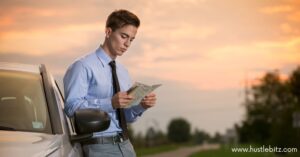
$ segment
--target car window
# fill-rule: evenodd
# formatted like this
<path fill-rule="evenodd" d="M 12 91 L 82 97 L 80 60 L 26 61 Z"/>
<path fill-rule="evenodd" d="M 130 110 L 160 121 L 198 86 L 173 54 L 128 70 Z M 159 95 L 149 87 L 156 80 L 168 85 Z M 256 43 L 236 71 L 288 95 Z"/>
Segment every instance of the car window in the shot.
<path fill-rule="evenodd" d="M 60 104 L 62 109 L 64 109 L 64 101 L 63 96 L 59 87 L 56 81 L 55 82 L 53 78 L 52 81 L 53 79 L 53 85 L 56 98 L 57 99 L 59 104 Z M 69 117 L 65 116 L 63 117 L 66 118 L 68 128 L 67 128 L 68 130 L 71 135 L 75 135 L 75 130 L 71 121 Z M 63 114 L 65 115 L 65 113 L 63 110 Z"/>
<path fill-rule="evenodd" d="M 4 70 L 0 70 L 0 129 L 38 132 L 51 133 L 51 128 L 45 96 L 41 75 L 36 73 L 23 72 L 17 71 Z"/>

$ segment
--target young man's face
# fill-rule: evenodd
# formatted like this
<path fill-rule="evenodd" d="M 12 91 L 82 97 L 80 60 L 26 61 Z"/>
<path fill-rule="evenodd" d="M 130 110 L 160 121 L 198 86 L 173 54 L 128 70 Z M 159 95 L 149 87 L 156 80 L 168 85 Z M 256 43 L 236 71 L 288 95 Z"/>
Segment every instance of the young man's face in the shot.
<path fill-rule="evenodd" d="M 131 43 L 134 39 L 138 28 L 132 25 L 126 25 L 114 31 L 112 31 L 110 27 L 106 29 L 106 35 L 109 52 L 108 51 L 109 55 L 113 58 L 117 58 L 115 57 L 120 56 L 130 47 Z"/>

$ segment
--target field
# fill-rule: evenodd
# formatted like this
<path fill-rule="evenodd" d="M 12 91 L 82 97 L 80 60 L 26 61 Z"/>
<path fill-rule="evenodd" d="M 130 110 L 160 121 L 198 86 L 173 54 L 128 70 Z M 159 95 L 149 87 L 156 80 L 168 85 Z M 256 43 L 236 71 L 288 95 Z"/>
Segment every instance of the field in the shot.
<path fill-rule="evenodd" d="M 242 148 L 249 148 L 249 145 L 242 145 L 238 146 L 223 146 L 219 149 L 217 150 L 213 150 L 203 151 L 195 153 L 189 157 L 208 157 L 206 156 L 213 157 L 275 157 L 277 156 L 273 153 L 269 152 L 232 152 L 232 149 L 230 148 L 237 148 L 235 147 Z M 285 157 L 294 157 L 298 156 L 299 157 L 299 151 L 297 155 L 297 153 L 290 153 L 284 156 Z M 258 148 L 257 145 L 256 148 Z"/>
<path fill-rule="evenodd" d="M 156 154 L 164 152 L 176 150 L 179 146 L 177 145 L 163 145 L 165 146 L 152 147 L 148 148 L 144 148 L 136 149 L 136 153 L 138 157 L 152 154 Z"/>

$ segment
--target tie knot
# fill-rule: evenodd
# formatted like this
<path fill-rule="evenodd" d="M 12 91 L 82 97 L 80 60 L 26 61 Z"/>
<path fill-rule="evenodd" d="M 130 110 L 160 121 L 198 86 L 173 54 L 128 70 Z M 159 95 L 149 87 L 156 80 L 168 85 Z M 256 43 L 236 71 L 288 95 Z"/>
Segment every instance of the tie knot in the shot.
<path fill-rule="evenodd" d="M 116 64 L 114 60 L 112 61 L 108 64 L 112 67 L 111 68 L 115 69 L 116 68 Z"/>

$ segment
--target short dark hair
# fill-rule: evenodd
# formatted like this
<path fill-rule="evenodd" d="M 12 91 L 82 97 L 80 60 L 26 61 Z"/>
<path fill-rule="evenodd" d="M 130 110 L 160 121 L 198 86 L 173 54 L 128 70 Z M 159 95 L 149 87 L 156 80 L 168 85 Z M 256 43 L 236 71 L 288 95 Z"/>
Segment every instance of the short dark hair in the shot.
<path fill-rule="evenodd" d="M 116 10 L 109 15 L 106 22 L 106 27 L 110 27 L 112 30 L 113 31 L 122 27 L 126 25 L 132 25 L 138 28 L 140 24 L 140 20 L 139 19 L 136 15 L 131 12 L 127 11 L 129 10 L 119 9 L 121 10 Z"/>

